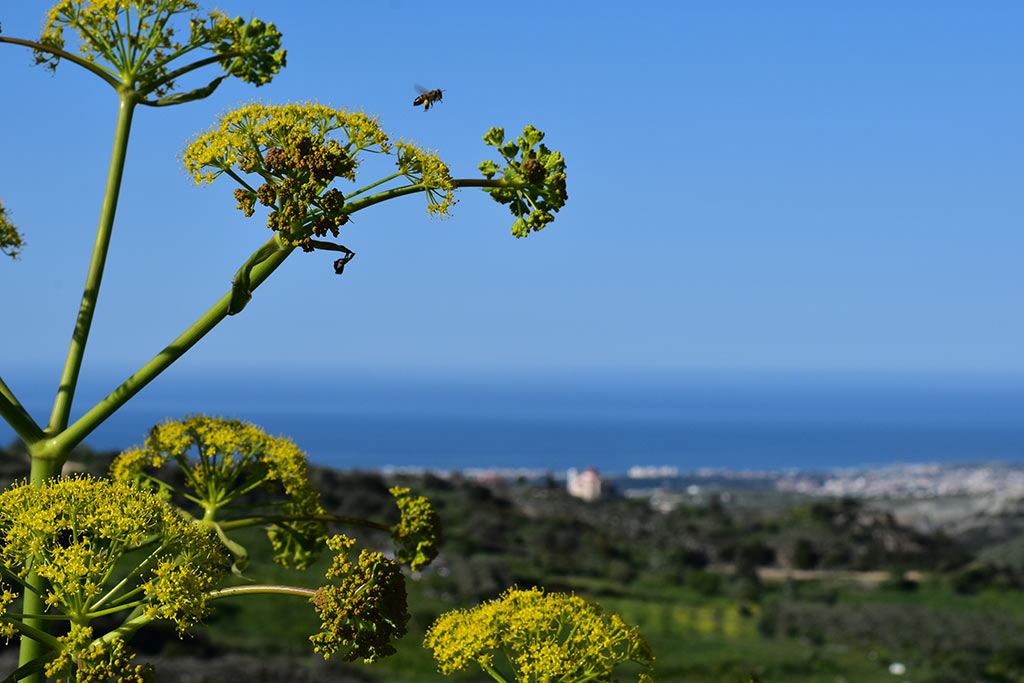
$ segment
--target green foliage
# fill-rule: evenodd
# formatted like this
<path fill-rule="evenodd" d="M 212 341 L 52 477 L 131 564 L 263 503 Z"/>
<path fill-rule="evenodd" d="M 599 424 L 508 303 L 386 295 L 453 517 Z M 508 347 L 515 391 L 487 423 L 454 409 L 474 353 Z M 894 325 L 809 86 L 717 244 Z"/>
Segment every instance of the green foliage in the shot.
<path fill-rule="evenodd" d="M 418 646 L 427 628 L 440 614 L 497 597 L 509 584 L 537 585 L 594 599 L 632 625 L 637 625 L 658 656 L 654 673 L 660 681 L 743 681 L 753 674 L 767 683 L 833 683 L 841 677 L 849 681 L 897 680 L 886 670 L 892 660 L 906 663 L 911 681 L 1011 680 L 986 671 L 1013 671 L 1024 605 L 1018 590 L 990 588 L 971 595 L 957 595 L 943 578 L 917 582 L 917 590 L 852 583 L 840 572 L 820 570 L 823 580 L 763 581 L 758 605 L 738 600 L 718 552 L 736 540 L 730 534 L 748 535 L 771 529 L 763 543 L 784 560 L 790 538 L 804 533 L 808 507 L 801 504 L 782 514 L 771 504 L 752 512 L 726 505 L 712 513 L 707 506 L 689 506 L 664 514 L 616 499 L 586 505 L 557 490 L 530 486 L 485 485 L 457 477 L 387 477 L 369 472 L 345 472 L 313 468 L 308 472 L 326 507 L 346 515 L 380 517 L 395 513 L 389 487 L 410 487 L 427 494 L 445 521 L 445 546 L 433 564 L 408 581 L 410 622 L 395 654 L 366 667 L 354 663 L 336 674 L 376 681 L 423 683 L 437 679 L 435 662 Z M 293 644 L 314 629 L 303 610 L 283 610 L 275 596 L 257 596 L 212 614 L 203 647 L 258 657 L 291 653 L 298 668 L 308 661 L 306 653 Z M 547 533 L 523 537 L 532 527 L 554 528 L 563 523 L 585 536 L 570 551 L 575 562 L 587 571 L 584 576 L 529 545 L 546 543 Z M 599 527 L 608 535 L 631 534 L 638 541 L 626 547 L 636 576 L 628 586 L 616 583 L 607 572 L 613 559 L 623 559 L 610 544 L 599 544 Z M 991 616 L 993 629 L 1004 629 L 987 650 L 975 652 L 972 631 Z M 684 567 L 678 575 L 654 568 L 652 556 L 676 537 L 672 560 Z M 285 571 L 254 554 L 250 572 L 284 578 Z M 704 564 L 684 548 L 696 538 L 707 544 Z M 788 632 L 774 627 L 779 606 L 798 627 Z M 701 575 L 718 582 L 718 591 L 698 591 Z M 946 643 L 947 654 L 925 647 L 917 639 Z M 374 546 L 389 542 L 383 534 L 359 537 Z M 886 636 L 882 641 L 853 636 L 874 630 Z M 932 556 L 922 555 L 911 566 L 928 567 Z M 242 543 L 256 543 L 255 529 L 247 529 Z M 887 627 L 888 614 L 908 613 Z M 326 671 L 309 681 L 334 680 Z M 578 524 L 577 519 L 592 519 L 595 528 Z M 273 620 L 275 634 L 259 626 Z M 313 568 L 322 575 L 327 557 Z M 479 670 L 473 680 L 490 679 Z M 814 624 L 833 624 L 824 631 Z"/>

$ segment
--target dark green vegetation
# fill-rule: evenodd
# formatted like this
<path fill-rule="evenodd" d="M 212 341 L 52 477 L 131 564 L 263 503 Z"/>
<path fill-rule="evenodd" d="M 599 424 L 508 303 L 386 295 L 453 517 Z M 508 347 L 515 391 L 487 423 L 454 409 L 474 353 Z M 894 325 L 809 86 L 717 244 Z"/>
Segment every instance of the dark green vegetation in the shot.
<path fill-rule="evenodd" d="M 590 504 L 569 497 L 560 486 L 473 482 L 459 477 L 383 477 L 378 474 L 314 469 L 312 475 L 325 507 L 334 514 L 392 522 L 398 518 L 388 487 L 398 483 L 432 499 L 446 525 L 442 553 L 428 569 L 410 576 L 410 634 L 398 644 L 398 654 L 374 665 L 326 663 L 311 653 L 307 638 L 318 626 L 312 609 L 293 598 L 269 596 L 261 600 L 220 601 L 214 614 L 184 642 L 168 632 L 143 631 L 134 644 L 140 652 L 160 657 L 161 680 L 225 681 L 246 679 L 306 682 L 348 680 L 424 682 L 442 680 L 420 644 L 425 628 L 442 612 L 494 597 L 509 585 L 538 585 L 588 596 L 640 627 L 657 653 L 659 681 L 738 683 L 753 676 L 765 683 L 861 681 L 1004 682 L 1024 680 L 1024 576 L 1019 567 L 987 561 L 986 548 L 904 528 L 882 509 L 854 500 L 802 499 L 734 505 L 713 496 L 705 502 L 658 513 L 642 500 L 612 499 Z M 245 543 L 254 561 L 246 572 L 255 578 L 316 586 L 328 564 L 326 559 L 299 576 L 267 562 L 262 531 L 253 529 Z M 0 458 L 0 476 L 19 476 L 25 466 L 17 453 Z M 368 545 L 386 549 L 391 542 L 365 529 L 343 529 Z M 101 472 L 107 458 L 83 450 L 78 461 Z M 490 681 L 476 671 L 455 680 Z"/>

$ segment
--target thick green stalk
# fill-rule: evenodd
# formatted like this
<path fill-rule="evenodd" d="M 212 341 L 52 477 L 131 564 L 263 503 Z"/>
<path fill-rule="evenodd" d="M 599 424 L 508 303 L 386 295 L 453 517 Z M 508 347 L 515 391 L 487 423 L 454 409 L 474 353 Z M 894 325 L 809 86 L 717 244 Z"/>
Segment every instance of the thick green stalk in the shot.
<path fill-rule="evenodd" d="M 25 581 L 36 589 L 24 591 L 22 612 L 25 616 L 21 621 L 28 627 L 44 633 L 49 630 L 45 620 L 26 615 L 40 615 L 46 610 L 43 600 L 47 583 L 34 572 L 30 572 Z M 34 486 L 40 486 L 46 481 L 55 477 L 59 474 L 63 460 L 56 458 L 41 458 L 33 457 L 31 461 L 30 480 Z M 23 665 L 46 654 L 48 648 L 42 643 L 26 635 L 20 637 L 20 651 L 19 664 Z M 42 672 L 37 672 L 24 679 L 24 683 L 43 683 Z"/>
<path fill-rule="evenodd" d="M 47 441 L 47 449 L 59 452 L 68 452 L 125 403 L 187 351 L 226 317 L 231 296 L 230 292 L 223 296 L 202 316 L 152 359 L 144 365 L 99 403 L 55 437 Z M 250 287 L 255 290 L 284 261 L 294 248 L 282 247 L 252 269 Z M 271 241 L 277 240 L 276 236 Z"/>
<path fill-rule="evenodd" d="M 131 92 L 122 92 L 119 99 L 119 108 L 111 159 L 97 233 L 78 316 L 74 328 L 64 369 L 47 429 L 48 434 L 55 435 L 67 426 L 72 404 L 98 296 L 110 241 L 125 162 L 133 112 L 136 105 L 136 95 Z"/>

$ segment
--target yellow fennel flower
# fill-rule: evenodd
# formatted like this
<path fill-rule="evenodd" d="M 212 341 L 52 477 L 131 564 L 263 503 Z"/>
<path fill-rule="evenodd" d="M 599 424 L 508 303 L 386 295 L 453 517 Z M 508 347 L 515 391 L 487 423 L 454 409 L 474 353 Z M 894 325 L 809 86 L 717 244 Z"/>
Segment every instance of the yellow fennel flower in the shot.
<path fill-rule="evenodd" d="M 144 445 L 121 453 L 111 465 L 111 474 L 116 480 L 130 482 L 162 492 L 186 509 L 193 504 L 200 505 L 203 519 L 211 523 L 224 521 L 241 508 L 247 516 L 265 508 L 288 520 L 270 525 L 268 533 L 279 563 L 305 568 L 313 561 L 315 547 L 326 535 L 324 522 L 316 518 L 323 513 L 318 494 L 308 481 L 306 455 L 287 438 L 270 436 L 258 427 L 242 421 L 203 416 L 193 416 L 180 420 L 171 420 L 153 427 Z M 183 491 L 174 487 L 165 468 L 173 463 L 184 475 Z M 261 489 L 262 498 L 252 499 L 256 489 Z M 277 500 L 267 500 L 266 492 L 277 495 Z"/>
<path fill-rule="evenodd" d="M 474 662 L 496 679 L 526 683 L 608 681 L 619 666 L 629 662 L 639 665 L 638 682 L 652 681 L 654 657 L 649 645 L 636 628 L 629 627 L 617 615 L 605 613 L 599 605 L 575 596 L 558 593 L 547 593 L 537 588 L 523 590 L 512 588 L 497 599 L 467 610 L 457 610 L 441 615 L 427 631 L 423 646 L 431 650 L 441 672 L 447 674 L 464 669 Z M 511 665 L 513 677 L 502 676 L 499 670 L 505 660 Z"/>

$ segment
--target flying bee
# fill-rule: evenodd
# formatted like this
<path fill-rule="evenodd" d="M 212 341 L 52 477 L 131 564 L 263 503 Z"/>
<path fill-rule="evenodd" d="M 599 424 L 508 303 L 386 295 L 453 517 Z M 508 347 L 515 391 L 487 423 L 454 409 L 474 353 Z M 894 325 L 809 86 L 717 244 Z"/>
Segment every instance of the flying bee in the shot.
<path fill-rule="evenodd" d="M 413 104 L 415 106 L 424 105 L 424 111 L 428 110 L 433 103 L 442 101 L 443 90 L 439 89 L 427 90 L 417 85 L 416 87 L 420 94 L 414 99 Z"/>

